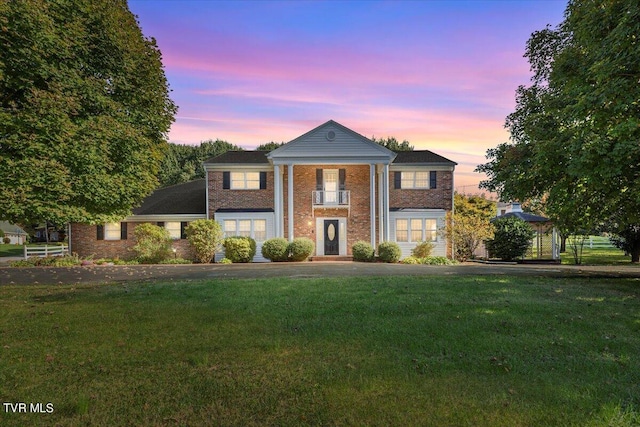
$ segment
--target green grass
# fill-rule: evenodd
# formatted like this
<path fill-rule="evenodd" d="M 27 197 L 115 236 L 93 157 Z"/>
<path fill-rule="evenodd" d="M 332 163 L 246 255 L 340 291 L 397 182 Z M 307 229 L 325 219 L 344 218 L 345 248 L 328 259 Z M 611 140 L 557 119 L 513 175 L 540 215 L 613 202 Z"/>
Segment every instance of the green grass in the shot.
<path fill-rule="evenodd" d="M 24 254 L 24 250 L 22 245 L 7 244 L 0 244 L 0 257 L 6 257 L 21 256 Z"/>
<path fill-rule="evenodd" d="M 88 286 L 0 286 L 0 401 L 53 403 L 53 414 L 10 414 L 0 409 L 1 425 L 281 425 L 369 425 L 576 426 L 637 425 L 640 421 L 640 282 L 636 279 L 573 279 L 490 277 L 407 277 L 395 278 L 274 279 Z"/>
<path fill-rule="evenodd" d="M 594 248 L 592 249 L 585 247 L 582 254 L 582 265 L 631 265 L 631 256 L 625 256 L 625 252 L 615 248 Z M 575 261 L 573 255 L 569 249 L 567 252 L 562 253 L 561 256 L 562 264 L 574 265 Z"/>

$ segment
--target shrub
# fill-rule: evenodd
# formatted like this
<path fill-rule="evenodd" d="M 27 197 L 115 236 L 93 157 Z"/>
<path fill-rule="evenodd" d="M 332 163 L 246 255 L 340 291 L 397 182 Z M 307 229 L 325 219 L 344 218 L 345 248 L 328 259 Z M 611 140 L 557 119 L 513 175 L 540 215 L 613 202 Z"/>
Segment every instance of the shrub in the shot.
<path fill-rule="evenodd" d="M 493 223 L 494 227 L 494 238 L 485 242 L 486 247 L 491 257 L 499 258 L 508 261 L 516 259 L 523 256 L 528 251 L 535 233 L 528 222 L 516 217 L 497 218 Z"/>
<path fill-rule="evenodd" d="M 226 258 L 222 258 L 219 262 L 221 264 L 232 264 L 232 261 L 229 259 L 225 257 Z"/>
<path fill-rule="evenodd" d="M 427 241 L 423 241 L 418 243 L 415 248 L 412 249 L 412 255 L 417 258 L 425 258 L 431 256 L 432 251 L 434 247 L 433 243 Z"/>
<path fill-rule="evenodd" d="M 425 257 L 420 260 L 422 264 L 435 265 L 451 265 L 456 264 L 456 261 L 450 259 L 446 257 L 440 256 L 428 256 L 430 257 Z"/>
<path fill-rule="evenodd" d="M 297 262 L 306 260 L 313 252 L 315 248 L 314 242 L 310 239 L 305 237 L 295 238 L 289 245 L 290 259 Z"/>
<path fill-rule="evenodd" d="M 413 265 L 418 264 L 422 264 L 421 259 L 418 258 L 414 256 L 410 256 L 401 260 L 401 263 L 404 264 L 409 264 Z"/>
<path fill-rule="evenodd" d="M 378 255 L 380 259 L 384 262 L 390 263 L 394 263 L 398 262 L 401 256 L 401 250 L 398 244 L 394 242 L 383 242 L 378 245 Z"/>
<path fill-rule="evenodd" d="M 134 228 L 134 233 L 137 243 L 131 248 L 136 254 L 136 259 L 142 263 L 158 263 L 169 258 L 171 251 L 171 244 L 172 240 L 168 230 L 163 227 L 148 223 L 143 223 Z"/>
<path fill-rule="evenodd" d="M 282 238 L 273 238 L 265 241 L 262 246 L 261 253 L 265 258 L 275 262 L 287 261 L 289 256 L 289 243 L 286 239 Z"/>
<path fill-rule="evenodd" d="M 3 243 L 5 244 L 9 244 L 11 243 L 11 239 L 8 237 L 4 237 L 3 239 Z"/>
<path fill-rule="evenodd" d="M 159 263 L 162 264 L 191 264 L 194 262 L 192 261 L 187 259 L 179 258 L 170 258 Z"/>
<path fill-rule="evenodd" d="M 371 244 L 365 241 L 357 241 L 352 248 L 353 259 L 356 261 L 365 262 L 369 262 L 374 260 L 375 256 L 375 251 Z"/>
<path fill-rule="evenodd" d="M 234 263 L 247 263 L 252 261 L 256 251 L 256 244 L 254 239 L 246 236 L 232 236 L 224 239 L 223 244 L 225 251 L 225 257 L 229 259 Z"/>
<path fill-rule="evenodd" d="M 79 265 L 81 262 L 77 255 L 65 255 L 67 256 L 51 257 L 32 257 L 26 260 L 20 260 L 9 263 L 11 267 L 40 267 L 44 266 L 51 267 L 67 267 Z"/>
<path fill-rule="evenodd" d="M 214 220 L 205 219 L 202 219 L 191 222 L 185 229 L 186 235 L 197 261 L 201 263 L 210 263 L 216 252 L 220 250 L 223 237 L 223 232 L 219 223 Z"/>

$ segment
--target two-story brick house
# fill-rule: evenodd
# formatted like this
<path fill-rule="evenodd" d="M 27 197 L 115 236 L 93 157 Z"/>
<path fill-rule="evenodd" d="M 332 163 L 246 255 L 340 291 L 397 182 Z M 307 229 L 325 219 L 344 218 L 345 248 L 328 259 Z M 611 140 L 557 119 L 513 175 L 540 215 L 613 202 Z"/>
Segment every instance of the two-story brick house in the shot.
<path fill-rule="evenodd" d="M 155 191 L 123 224 L 156 221 L 174 229 L 177 239 L 179 227 L 198 217 L 213 218 L 221 224 L 226 235 L 246 235 L 255 238 L 259 248 L 264 240 L 279 236 L 287 238 L 308 237 L 316 243 L 315 256 L 349 256 L 354 243 L 360 239 L 369 242 L 375 247 L 381 241 L 396 241 L 406 257 L 417 242 L 425 240 L 434 242 L 434 255 L 448 255 L 451 249 L 437 231 L 444 226 L 446 214 L 453 206 L 453 179 L 455 163 L 430 151 L 412 151 L 395 153 L 334 121 L 329 121 L 271 152 L 249 151 L 231 151 L 208 160 L 204 164 L 206 179 Z M 72 226 L 72 250 L 83 254 L 93 249 L 86 244 L 93 240 L 95 254 L 103 252 L 105 243 L 99 227 L 77 226 L 75 233 Z M 123 238 L 117 245 L 118 230 L 112 232 L 111 246 L 124 248 L 132 243 L 123 243 L 131 227 L 120 225 L 119 230 Z M 204 189 L 204 206 L 196 207 L 194 201 Z M 180 240 L 175 245 L 180 255 L 186 255 L 186 246 Z M 255 261 L 263 260 L 258 249 Z M 84 245 L 73 243 L 81 239 Z M 116 229 L 117 225 L 104 225 Z"/>

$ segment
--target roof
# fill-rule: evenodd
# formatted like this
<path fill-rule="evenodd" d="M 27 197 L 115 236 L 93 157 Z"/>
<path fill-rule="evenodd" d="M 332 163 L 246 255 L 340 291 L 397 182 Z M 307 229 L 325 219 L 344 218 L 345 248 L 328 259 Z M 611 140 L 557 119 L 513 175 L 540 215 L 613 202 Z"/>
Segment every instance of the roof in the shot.
<path fill-rule="evenodd" d="M 494 217 L 491 221 L 501 218 L 512 217 L 516 217 L 521 219 L 527 222 L 547 222 L 551 221 L 550 219 L 545 217 L 524 212 L 510 212 L 505 214 L 498 217 Z"/>
<path fill-rule="evenodd" d="M 216 164 L 220 163 L 231 164 L 268 164 L 269 162 L 267 155 L 270 153 L 266 151 L 228 151 L 220 155 L 211 158 L 205 161 L 204 164 Z"/>
<path fill-rule="evenodd" d="M 155 190 L 151 195 L 144 199 L 141 206 L 133 210 L 134 215 L 156 215 L 179 214 L 206 214 L 206 186 L 205 179 L 199 179 L 189 182 L 175 185 Z"/>
<path fill-rule="evenodd" d="M 452 165 L 456 165 L 457 163 L 428 150 L 416 150 L 412 151 L 402 151 L 398 152 L 393 164 L 431 164 L 436 163 Z"/>
<path fill-rule="evenodd" d="M 27 235 L 27 233 L 20 227 L 16 225 L 12 224 L 7 221 L 0 221 L 0 228 L 4 233 L 9 234 Z"/>
<path fill-rule="evenodd" d="M 289 164 L 290 162 L 312 164 L 325 164 L 348 163 L 356 164 L 371 163 L 381 163 L 388 164 L 396 157 L 395 153 L 352 130 L 330 119 L 325 123 L 311 130 L 269 153 L 267 157 L 275 164 Z"/>

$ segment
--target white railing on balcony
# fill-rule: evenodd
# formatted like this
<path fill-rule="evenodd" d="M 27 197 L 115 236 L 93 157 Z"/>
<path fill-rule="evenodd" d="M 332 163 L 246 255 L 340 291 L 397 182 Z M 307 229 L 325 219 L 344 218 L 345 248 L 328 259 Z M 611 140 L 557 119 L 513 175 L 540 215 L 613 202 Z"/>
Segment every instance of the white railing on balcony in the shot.
<path fill-rule="evenodd" d="M 345 207 L 349 208 L 350 204 L 350 190 L 328 191 L 321 191 L 317 190 L 312 192 L 312 201 L 313 207 Z"/>

